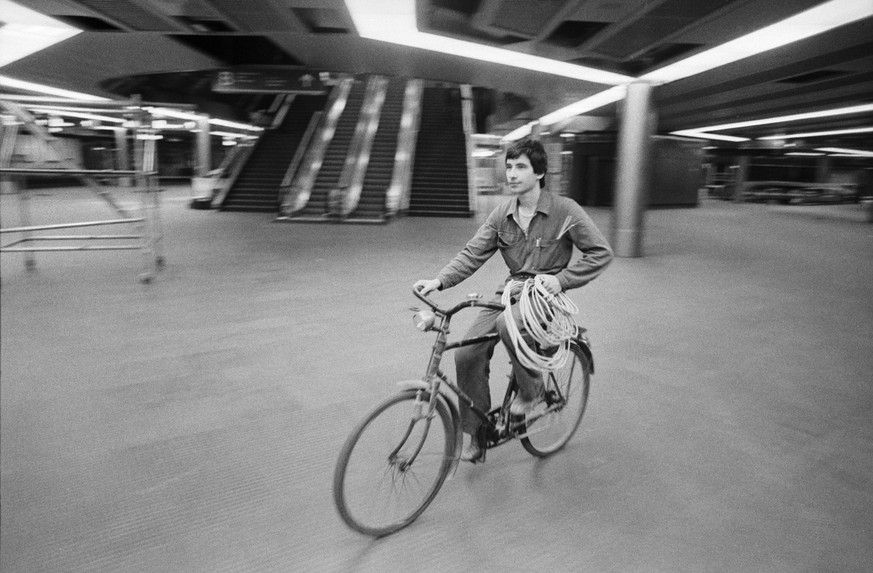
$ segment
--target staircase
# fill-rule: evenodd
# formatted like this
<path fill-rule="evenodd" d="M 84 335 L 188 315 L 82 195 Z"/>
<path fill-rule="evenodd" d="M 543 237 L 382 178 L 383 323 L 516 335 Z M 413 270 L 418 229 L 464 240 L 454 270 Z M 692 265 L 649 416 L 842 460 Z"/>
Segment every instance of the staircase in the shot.
<path fill-rule="evenodd" d="M 384 101 L 381 111 L 378 128 L 374 136 L 367 169 L 357 208 L 347 217 L 346 222 L 383 222 L 385 218 L 385 206 L 386 192 L 391 184 L 397 147 L 397 140 L 402 115 L 406 84 L 406 79 L 395 78 L 390 81 L 387 87 Z"/>
<path fill-rule="evenodd" d="M 279 206 L 279 188 L 291 161 L 313 114 L 323 109 L 326 101 L 326 96 L 309 96 L 297 95 L 291 105 L 281 125 L 276 128 L 264 132 L 233 186 L 221 206 L 221 210 L 277 213 Z"/>
<path fill-rule="evenodd" d="M 460 92 L 458 88 L 426 87 L 423 93 L 420 124 L 411 187 L 409 208 L 407 212 L 409 216 L 463 217 L 473 216 L 469 204 L 466 140 L 463 128 Z"/>
<path fill-rule="evenodd" d="M 331 191 L 337 187 L 360 114 L 366 90 L 366 82 L 356 80 L 350 90 L 345 107 L 337 122 L 333 137 L 326 150 L 322 163 L 306 206 L 295 215 L 295 219 L 319 217 L 327 217 L 328 211 L 328 201 Z"/>

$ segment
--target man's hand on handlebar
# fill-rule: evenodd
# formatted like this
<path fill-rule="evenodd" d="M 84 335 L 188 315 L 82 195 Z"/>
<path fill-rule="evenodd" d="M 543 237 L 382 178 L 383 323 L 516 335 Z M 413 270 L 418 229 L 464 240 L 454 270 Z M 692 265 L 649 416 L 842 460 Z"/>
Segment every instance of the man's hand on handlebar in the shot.
<path fill-rule="evenodd" d="M 440 281 L 436 279 L 423 279 L 419 280 L 415 283 L 413 288 L 418 291 L 421 295 L 425 296 L 429 293 L 440 289 L 441 285 Z"/>

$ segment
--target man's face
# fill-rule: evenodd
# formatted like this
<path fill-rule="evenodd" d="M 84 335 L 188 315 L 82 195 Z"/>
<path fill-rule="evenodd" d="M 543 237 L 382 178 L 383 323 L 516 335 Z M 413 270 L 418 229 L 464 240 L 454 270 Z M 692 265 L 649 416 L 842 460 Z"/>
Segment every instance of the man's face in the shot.
<path fill-rule="evenodd" d="M 520 157 L 513 159 L 506 158 L 506 178 L 510 194 L 519 195 L 529 192 L 539 185 L 539 181 L 545 174 L 535 174 L 527 155 L 521 155 Z"/>

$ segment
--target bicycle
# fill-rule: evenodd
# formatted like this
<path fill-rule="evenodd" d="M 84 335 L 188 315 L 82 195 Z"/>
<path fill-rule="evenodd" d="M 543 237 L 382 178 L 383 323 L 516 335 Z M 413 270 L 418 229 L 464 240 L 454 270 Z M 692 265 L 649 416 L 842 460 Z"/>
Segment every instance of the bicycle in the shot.
<path fill-rule="evenodd" d="M 358 532 L 375 537 L 389 535 L 409 525 L 419 517 L 434 499 L 447 477 L 457 469 L 463 440 L 458 406 L 443 389 L 448 387 L 459 401 L 465 402 L 482 422 L 478 439 L 488 450 L 518 438 L 525 450 L 536 457 L 546 457 L 560 450 L 576 432 L 586 408 L 591 375 L 594 371 L 592 350 L 584 328 L 578 326 L 570 345 L 570 359 L 556 372 L 544 372 L 545 400 L 539 411 L 519 419 L 510 415 L 509 407 L 517 391 L 515 377 L 511 374 L 502 403 L 486 412 L 475 406 L 470 398 L 441 371 L 440 364 L 444 352 L 463 346 L 500 339 L 498 334 L 448 342 L 451 318 L 463 309 L 478 307 L 503 311 L 504 305 L 491 302 L 480 302 L 476 294 L 448 309 L 440 308 L 435 302 L 413 289 L 415 295 L 431 309 L 415 309 L 415 325 L 424 332 L 437 332 L 424 379 L 401 382 L 401 391 L 383 401 L 368 413 L 354 428 L 341 449 L 334 473 L 333 490 L 334 502 L 344 523 Z"/>

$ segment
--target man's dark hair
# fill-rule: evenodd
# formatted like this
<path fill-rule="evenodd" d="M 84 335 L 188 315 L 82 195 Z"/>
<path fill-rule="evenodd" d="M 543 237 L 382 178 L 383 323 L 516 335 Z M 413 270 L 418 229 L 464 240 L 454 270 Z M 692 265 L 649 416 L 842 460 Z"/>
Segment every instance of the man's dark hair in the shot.
<path fill-rule="evenodd" d="M 547 156 L 544 147 L 539 141 L 531 139 L 522 139 L 510 146 L 506 153 L 506 159 L 516 159 L 526 154 L 536 175 L 547 173 Z M 540 187 L 544 189 L 545 183 L 545 176 L 539 180 Z"/>

